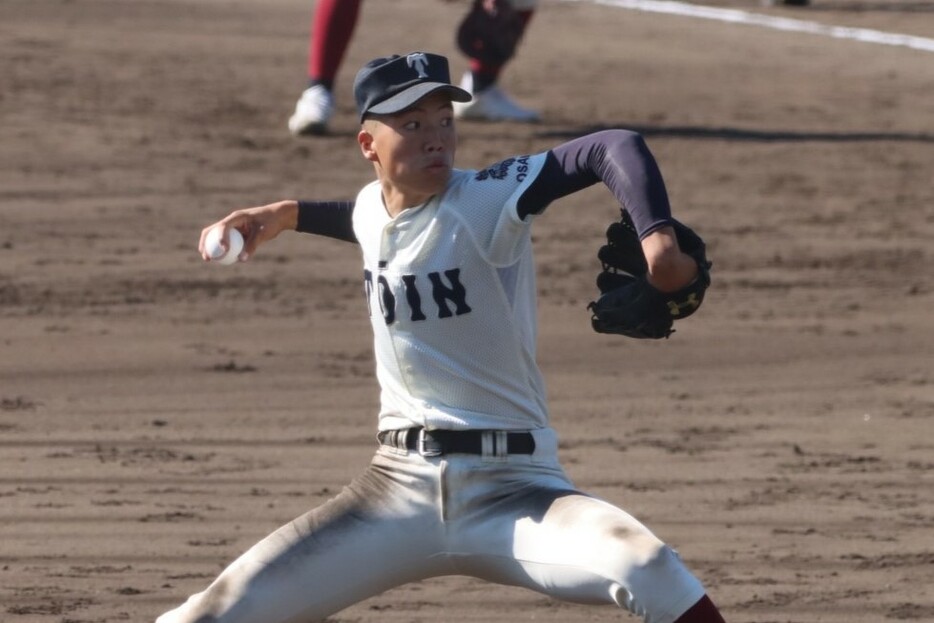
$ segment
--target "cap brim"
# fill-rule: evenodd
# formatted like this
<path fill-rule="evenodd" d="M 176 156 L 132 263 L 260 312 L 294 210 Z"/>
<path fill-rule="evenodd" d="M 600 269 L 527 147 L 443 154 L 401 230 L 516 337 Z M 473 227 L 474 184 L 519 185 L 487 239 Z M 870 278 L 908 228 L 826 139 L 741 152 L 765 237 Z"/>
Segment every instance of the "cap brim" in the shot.
<path fill-rule="evenodd" d="M 449 95 L 452 101 L 459 102 L 469 102 L 473 98 L 468 91 L 448 83 L 432 82 L 421 82 L 370 108 L 362 114 L 393 114 L 410 108 L 420 100 L 430 94 L 439 91 L 443 91 Z"/>

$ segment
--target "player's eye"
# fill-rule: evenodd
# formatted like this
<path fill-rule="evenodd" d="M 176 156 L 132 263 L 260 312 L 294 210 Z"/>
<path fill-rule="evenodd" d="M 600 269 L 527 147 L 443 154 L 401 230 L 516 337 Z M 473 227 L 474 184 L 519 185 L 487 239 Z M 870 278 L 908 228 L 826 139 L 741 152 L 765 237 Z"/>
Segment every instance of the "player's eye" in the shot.
<path fill-rule="evenodd" d="M 420 122 L 416 120 L 411 120 L 406 122 L 403 127 L 407 130 L 413 131 L 418 130 L 421 126 Z"/>

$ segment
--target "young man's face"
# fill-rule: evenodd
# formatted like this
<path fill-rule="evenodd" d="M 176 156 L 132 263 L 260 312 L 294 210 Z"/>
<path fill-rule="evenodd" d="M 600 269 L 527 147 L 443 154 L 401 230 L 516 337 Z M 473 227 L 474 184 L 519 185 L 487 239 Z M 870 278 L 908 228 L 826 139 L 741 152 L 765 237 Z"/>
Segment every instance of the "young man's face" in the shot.
<path fill-rule="evenodd" d="M 359 139 L 365 156 L 376 164 L 381 182 L 390 185 L 404 195 L 418 198 L 422 201 L 444 189 L 452 171 L 456 146 L 456 135 L 451 103 L 448 94 L 436 92 L 423 98 L 410 108 L 399 113 L 375 117 L 365 121 Z"/>

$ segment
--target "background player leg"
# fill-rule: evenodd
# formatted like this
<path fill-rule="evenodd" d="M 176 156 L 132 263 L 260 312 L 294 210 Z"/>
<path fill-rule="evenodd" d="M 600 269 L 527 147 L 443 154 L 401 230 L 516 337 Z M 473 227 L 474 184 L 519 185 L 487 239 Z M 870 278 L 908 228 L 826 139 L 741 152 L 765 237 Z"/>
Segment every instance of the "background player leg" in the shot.
<path fill-rule="evenodd" d="M 524 107 L 515 102 L 503 91 L 498 82 L 504 67 L 508 62 L 508 58 L 495 59 L 483 53 L 489 46 L 489 39 L 497 36 L 494 26 L 494 32 L 480 30 L 475 32 L 473 36 L 459 37 L 459 47 L 469 58 L 469 71 L 464 74 L 460 86 L 474 95 L 473 101 L 463 104 L 455 103 L 455 112 L 458 118 L 488 121 L 536 122 L 540 117 L 536 111 Z M 523 36 L 534 13 L 535 2 L 524 0 L 514 0 L 511 4 L 516 14 L 519 40 Z M 491 5 L 505 5 L 510 3 L 503 0 L 497 3 L 487 0 L 482 4 Z M 486 10 L 502 10 L 502 8 L 490 7 Z"/>
<path fill-rule="evenodd" d="M 308 86 L 302 94 L 288 123 L 290 132 L 294 135 L 319 134 L 325 131 L 334 110 L 334 83 L 357 23 L 362 0 L 318 0 L 312 19 L 308 61 Z"/>

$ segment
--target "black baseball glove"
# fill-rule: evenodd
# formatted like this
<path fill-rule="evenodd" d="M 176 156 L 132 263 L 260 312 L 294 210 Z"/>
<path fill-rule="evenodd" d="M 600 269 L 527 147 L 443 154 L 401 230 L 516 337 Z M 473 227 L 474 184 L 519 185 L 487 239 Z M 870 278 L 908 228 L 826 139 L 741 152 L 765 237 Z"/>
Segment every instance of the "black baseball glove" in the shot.
<path fill-rule="evenodd" d="M 587 306 L 592 313 L 592 324 L 595 331 L 643 339 L 664 339 L 674 332 L 673 321 L 688 317 L 700 307 L 709 284 L 711 262 L 706 258 L 706 244 L 692 229 L 677 221 L 672 223 L 681 250 L 695 259 L 699 269 L 697 279 L 676 292 L 661 292 L 647 281 L 647 266 L 638 235 L 629 214 L 623 209 L 621 220 L 610 225 L 606 233 L 607 243 L 600 248 L 598 257 L 604 267 L 596 282 L 602 296 Z"/>
<path fill-rule="evenodd" d="M 477 59 L 487 64 L 502 65 L 512 57 L 523 32 L 521 16 L 515 11 L 507 0 L 475 0 L 457 29 L 457 43 L 462 52 L 470 58 Z"/>

